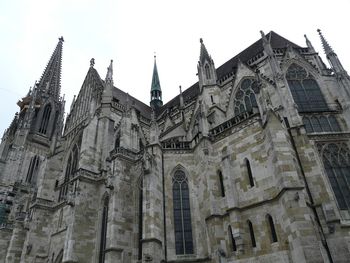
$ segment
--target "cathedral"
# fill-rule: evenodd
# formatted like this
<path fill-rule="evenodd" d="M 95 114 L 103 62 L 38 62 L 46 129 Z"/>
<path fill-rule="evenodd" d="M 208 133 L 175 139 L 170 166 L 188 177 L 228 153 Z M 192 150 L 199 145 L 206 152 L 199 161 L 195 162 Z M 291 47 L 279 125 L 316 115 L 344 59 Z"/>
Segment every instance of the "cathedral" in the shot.
<path fill-rule="evenodd" d="M 150 103 L 144 103 L 114 86 L 112 60 L 104 78 L 100 78 L 92 58 L 79 94 L 74 98 L 66 117 L 64 116 L 65 104 L 60 84 L 63 41 L 61 37 L 40 79 L 18 103 L 19 109 L 2 138 L 0 146 L 0 263 L 65 263 L 212 262 L 228 263 L 239 262 L 349 262 L 350 254 L 350 78 L 337 55 L 320 30 L 317 30 L 328 61 L 326 66 L 305 34 L 305 46 L 300 46 L 272 31 L 267 34 L 261 31 L 258 40 L 217 68 L 203 40 L 200 40 L 199 60 L 197 64 L 198 82 L 185 89 L 180 88 L 177 96 L 163 105 L 162 92 L 155 59 L 150 90 Z"/>

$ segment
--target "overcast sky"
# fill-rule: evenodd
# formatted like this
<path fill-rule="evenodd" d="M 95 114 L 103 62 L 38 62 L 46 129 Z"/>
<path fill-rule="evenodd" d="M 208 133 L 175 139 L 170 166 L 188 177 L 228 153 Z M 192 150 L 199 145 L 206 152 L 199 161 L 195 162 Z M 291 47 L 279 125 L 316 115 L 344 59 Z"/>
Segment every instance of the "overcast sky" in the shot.
<path fill-rule="evenodd" d="M 154 51 L 157 56 L 157 63 L 164 103 L 179 93 L 179 84 L 185 89 L 197 81 L 196 73 L 200 47 L 199 38 L 202 38 L 217 67 L 222 64 L 260 38 L 260 29 L 267 33 L 272 30 L 293 42 L 306 47 L 303 35 L 306 34 L 326 62 L 316 29 L 320 28 L 328 41 L 338 55 L 346 70 L 350 71 L 350 42 L 348 34 L 350 1 L 346 0 L 328 1 L 324 0 L 312 1 L 298 0 L 288 1 L 266 0 L 243 1 L 223 0 L 210 1 L 200 0 L 124 0 L 16 0 L 0 2 L 0 32 L 1 38 L 0 61 L 0 136 L 9 125 L 18 107 L 16 103 L 40 77 L 61 35 L 64 36 L 61 91 L 66 97 L 66 111 L 69 110 L 73 95 L 78 93 L 88 70 L 91 57 L 95 58 L 95 67 L 104 80 L 110 59 L 114 59 L 114 85 L 149 105 Z"/>

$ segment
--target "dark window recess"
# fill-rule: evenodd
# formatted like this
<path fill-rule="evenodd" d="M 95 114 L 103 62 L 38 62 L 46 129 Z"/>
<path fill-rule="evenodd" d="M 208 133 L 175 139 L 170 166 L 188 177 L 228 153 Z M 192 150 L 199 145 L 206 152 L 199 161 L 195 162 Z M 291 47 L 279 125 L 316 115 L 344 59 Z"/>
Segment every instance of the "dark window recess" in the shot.
<path fill-rule="evenodd" d="M 251 187 L 255 186 L 254 185 L 254 182 L 251 168 L 250 163 L 248 159 L 245 160 L 248 176 L 249 182 Z"/>
<path fill-rule="evenodd" d="M 277 236 L 273 220 L 273 219 L 268 213 L 267 217 L 267 219 L 269 227 L 271 239 L 272 244 L 273 242 L 277 242 Z"/>
<path fill-rule="evenodd" d="M 253 226 L 251 222 L 251 221 L 248 220 L 247 222 L 249 230 L 251 242 L 252 247 L 256 247 L 256 242 L 254 232 Z"/>
<path fill-rule="evenodd" d="M 229 225 L 228 229 L 229 235 L 229 237 L 231 248 L 233 252 L 237 251 L 237 248 L 235 240 L 233 236 L 233 234 L 231 226 Z"/>
<path fill-rule="evenodd" d="M 218 171 L 218 173 L 220 188 L 221 196 L 224 197 L 225 197 L 225 189 L 224 185 L 223 176 L 221 171 Z"/>
<path fill-rule="evenodd" d="M 108 217 L 108 211 L 109 199 L 107 196 L 104 201 L 102 213 L 101 227 L 100 242 L 99 259 L 99 263 L 103 263 L 105 262 L 105 258 L 106 240 L 107 229 Z"/>
<path fill-rule="evenodd" d="M 46 134 L 48 130 L 48 126 L 50 118 L 51 112 L 52 109 L 50 104 L 49 104 L 47 105 L 46 105 L 43 111 L 43 113 L 39 129 L 39 133 Z"/>
<path fill-rule="evenodd" d="M 192 232 L 191 215 L 190 206 L 189 191 L 187 179 L 186 174 L 182 171 L 179 170 L 175 172 L 173 180 L 173 197 L 174 219 L 175 241 L 176 254 L 193 254 L 193 243 Z"/>

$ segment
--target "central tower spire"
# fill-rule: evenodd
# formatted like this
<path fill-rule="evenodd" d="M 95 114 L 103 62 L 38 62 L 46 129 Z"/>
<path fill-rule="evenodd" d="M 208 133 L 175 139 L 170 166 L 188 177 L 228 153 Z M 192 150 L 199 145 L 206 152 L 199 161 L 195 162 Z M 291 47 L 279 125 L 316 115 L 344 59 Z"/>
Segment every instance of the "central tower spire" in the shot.
<path fill-rule="evenodd" d="M 61 83 L 60 84 L 61 76 L 61 69 L 62 53 L 62 49 L 64 40 L 61 36 L 57 45 L 44 71 L 42 75 L 38 85 L 41 90 L 44 91 L 49 94 L 54 98 L 58 100 L 60 95 L 60 91 Z"/>
<path fill-rule="evenodd" d="M 154 66 L 152 79 L 151 90 L 150 95 L 151 93 L 151 99 L 150 104 L 152 108 L 157 108 L 162 106 L 163 105 L 162 98 L 162 93 L 159 79 L 156 62 L 156 56 L 154 56 Z"/>

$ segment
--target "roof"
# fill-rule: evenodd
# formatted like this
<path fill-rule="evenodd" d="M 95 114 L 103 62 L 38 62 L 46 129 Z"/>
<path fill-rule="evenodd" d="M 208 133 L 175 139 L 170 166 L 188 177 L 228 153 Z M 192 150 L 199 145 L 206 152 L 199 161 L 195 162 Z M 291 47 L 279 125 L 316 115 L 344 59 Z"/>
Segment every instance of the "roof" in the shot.
<path fill-rule="evenodd" d="M 220 79 L 230 73 L 236 70 L 239 61 L 246 63 L 250 59 L 264 50 L 262 38 L 260 39 L 238 54 L 217 68 L 217 78 Z M 150 106 L 147 105 L 126 93 L 117 88 L 113 89 L 113 97 L 117 98 L 122 105 L 126 106 L 127 97 L 128 95 L 129 105 L 133 106 L 145 117 L 150 119 L 152 110 Z M 285 48 L 288 46 L 295 48 L 301 48 L 301 47 L 290 41 L 284 38 L 273 31 L 271 31 L 265 36 L 270 42 L 273 49 L 280 48 Z M 184 99 L 184 103 L 186 104 L 191 101 L 198 96 L 199 92 L 199 84 L 200 83 L 196 82 L 182 93 Z M 156 110 L 156 115 L 159 116 L 165 111 L 179 105 L 180 103 L 180 95 L 178 95 Z"/>
<path fill-rule="evenodd" d="M 264 50 L 262 38 L 260 39 L 241 52 L 237 55 L 232 58 L 219 67 L 217 69 L 217 78 L 220 79 L 224 76 L 236 69 L 239 61 L 245 63 L 251 58 Z M 302 48 L 294 43 L 284 38 L 273 31 L 270 31 L 266 36 L 267 39 L 270 39 L 270 41 L 272 48 L 285 48 L 289 46 L 296 48 Z M 197 97 L 199 93 L 199 83 L 197 82 L 183 92 L 184 103 L 186 104 L 186 102 L 194 97 Z M 180 101 L 180 95 L 178 95 L 162 106 L 157 112 L 158 116 L 167 109 L 179 105 Z"/>

